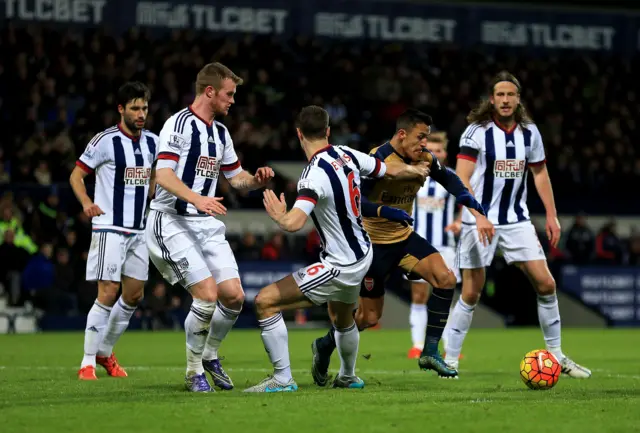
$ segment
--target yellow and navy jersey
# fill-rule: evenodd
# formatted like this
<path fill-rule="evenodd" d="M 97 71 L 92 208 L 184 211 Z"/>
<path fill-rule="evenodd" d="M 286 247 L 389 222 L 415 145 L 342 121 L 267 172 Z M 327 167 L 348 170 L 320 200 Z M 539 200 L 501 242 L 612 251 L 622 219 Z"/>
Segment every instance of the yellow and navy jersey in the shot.
<path fill-rule="evenodd" d="M 403 181 L 384 178 L 379 179 L 364 179 L 362 186 L 362 193 L 370 202 L 400 209 L 412 214 L 417 193 L 424 184 L 420 179 L 415 179 Z M 408 238 L 413 231 L 412 227 L 404 223 L 391 221 L 380 217 L 364 217 L 363 220 L 365 228 L 374 244 L 388 244 L 400 242 Z M 385 163 L 400 162 L 411 164 L 411 160 L 403 158 L 393 147 L 389 142 L 371 150 L 369 153 Z M 431 175 L 437 179 L 441 173 L 446 170 L 432 153 L 427 151 L 424 155 L 424 161 L 431 163 Z"/>

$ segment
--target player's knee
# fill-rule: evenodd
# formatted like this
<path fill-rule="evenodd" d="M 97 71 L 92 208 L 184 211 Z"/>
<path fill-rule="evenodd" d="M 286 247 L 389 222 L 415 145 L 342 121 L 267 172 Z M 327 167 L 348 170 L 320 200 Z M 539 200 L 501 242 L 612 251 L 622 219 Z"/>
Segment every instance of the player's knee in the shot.
<path fill-rule="evenodd" d="M 241 309 L 245 300 L 245 296 L 244 292 L 240 286 L 238 291 L 234 291 L 230 296 L 225 297 L 223 304 L 230 309 L 239 310 Z"/>
<path fill-rule="evenodd" d="M 457 281 L 454 273 L 449 269 L 445 269 L 447 270 L 438 271 L 434 273 L 435 287 L 440 288 L 446 289 L 451 288 L 451 289 L 455 288 Z"/>
<path fill-rule="evenodd" d="M 461 298 L 464 303 L 470 306 L 474 306 L 478 304 L 480 297 L 480 293 L 474 292 L 473 291 L 467 292 L 463 291 L 461 294 Z"/>
<path fill-rule="evenodd" d="M 362 314 L 359 319 L 357 324 L 359 329 L 361 330 L 376 326 L 378 323 L 380 315 L 377 311 L 373 310 L 366 310 L 361 312 Z"/>
<path fill-rule="evenodd" d="M 120 283 L 113 281 L 98 281 L 98 300 L 101 304 L 109 306 L 113 306 L 117 300 Z"/>
<path fill-rule="evenodd" d="M 273 297 L 269 295 L 268 291 L 261 290 L 254 299 L 254 304 L 256 312 L 259 319 L 269 317 L 277 312 L 277 306 L 275 302 Z"/>
<path fill-rule="evenodd" d="M 135 306 L 139 305 L 142 301 L 144 297 L 144 291 L 142 288 L 142 290 L 131 292 L 126 292 L 128 293 L 123 292 L 122 296 L 123 300 L 127 305 L 131 306 Z"/>
<path fill-rule="evenodd" d="M 545 276 L 545 278 L 538 282 L 536 289 L 538 294 L 543 296 L 555 294 L 556 290 L 556 284 L 554 279 L 551 275 Z"/>

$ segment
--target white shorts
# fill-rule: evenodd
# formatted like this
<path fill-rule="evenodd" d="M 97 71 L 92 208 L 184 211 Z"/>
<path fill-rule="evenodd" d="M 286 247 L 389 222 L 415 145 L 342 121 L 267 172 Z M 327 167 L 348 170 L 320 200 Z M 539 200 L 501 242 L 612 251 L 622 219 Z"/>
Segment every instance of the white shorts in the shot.
<path fill-rule="evenodd" d="M 96 230 L 92 232 L 91 244 L 87 259 L 86 276 L 86 281 L 121 281 L 121 274 L 144 282 L 148 279 L 149 257 L 144 233 L 132 234 L 126 234 L 113 231 L 104 231 Z"/>
<path fill-rule="evenodd" d="M 457 283 L 462 282 L 460 270 L 457 266 L 456 253 L 456 247 L 438 247 L 437 250 L 442 256 L 446 264 L 454 273 L 456 277 Z M 426 283 L 422 278 L 418 280 L 410 280 L 414 282 Z M 404 279 L 408 281 L 407 275 L 403 272 Z"/>
<path fill-rule="evenodd" d="M 171 284 L 180 283 L 185 289 L 212 276 L 217 283 L 239 277 L 238 267 L 233 253 L 225 237 L 226 226 L 220 221 L 212 217 L 192 217 L 176 215 L 151 210 L 149 214 L 146 229 L 146 236 L 150 258 L 163 277 Z"/>
<path fill-rule="evenodd" d="M 321 305 L 331 301 L 337 301 L 348 304 L 357 303 L 359 295 L 361 284 L 373 260 L 373 252 L 371 247 L 369 252 L 359 261 L 348 267 L 337 267 L 327 263 L 315 263 L 311 265 L 300 269 L 293 274 L 294 279 L 302 292 L 310 301 L 317 305 Z"/>
<path fill-rule="evenodd" d="M 458 245 L 457 258 L 457 263 L 460 269 L 471 269 L 487 267 L 491 264 L 497 248 L 499 248 L 508 264 L 515 262 L 524 262 L 536 260 L 546 260 L 546 256 L 540 243 L 534 226 L 529 220 L 524 222 L 500 226 L 495 226 L 495 236 L 490 245 L 485 246 L 480 242 L 476 226 L 463 224 Z"/>

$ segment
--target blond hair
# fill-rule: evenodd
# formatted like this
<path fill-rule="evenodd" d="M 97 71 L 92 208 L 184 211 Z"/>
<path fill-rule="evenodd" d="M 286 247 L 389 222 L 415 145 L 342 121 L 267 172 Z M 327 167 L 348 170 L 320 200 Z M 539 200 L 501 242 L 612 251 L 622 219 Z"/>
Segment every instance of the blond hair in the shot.
<path fill-rule="evenodd" d="M 444 131 L 438 131 L 430 134 L 427 139 L 428 142 L 434 142 L 432 143 L 442 144 L 445 151 L 447 148 L 448 142 L 447 133 Z"/>
<path fill-rule="evenodd" d="M 210 86 L 217 90 L 222 89 L 222 82 L 226 79 L 230 79 L 237 85 L 243 84 L 243 79 L 238 76 L 232 71 L 229 68 L 218 62 L 213 63 L 209 63 L 202 68 L 197 75 L 195 87 L 196 95 L 202 94 L 206 88 Z"/>

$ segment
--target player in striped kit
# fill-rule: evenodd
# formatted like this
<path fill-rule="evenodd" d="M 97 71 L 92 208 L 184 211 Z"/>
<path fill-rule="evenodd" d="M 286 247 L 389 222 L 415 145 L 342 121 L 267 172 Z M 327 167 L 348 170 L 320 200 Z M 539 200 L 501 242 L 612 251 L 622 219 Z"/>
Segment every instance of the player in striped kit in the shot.
<path fill-rule="evenodd" d="M 87 263 L 86 275 L 87 281 L 98 281 L 98 296 L 88 315 L 85 332 L 84 355 L 78 375 L 80 380 L 96 380 L 95 363 L 102 365 L 112 377 L 124 377 L 128 374 L 119 364 L 112 350 L 115 344 L 127 327 L 130 319 L 143 296 L 144 284 L 148 277 L 148 254 L 144 235 L 147 198 L 153 194 L 154 186 L 153 166 L 157 157 L 158 136 L 143 129 L 147 115 L 150 92 L 144 84 L 137 82 L 125 83 L 118 91 L 117 99 L 121 120 L 117 125 L 98 134 L 91 140 L 77 162 L 70 178 L 70 184 L 86 215 L 92 218 L 92 238 Z M 83 179 L 93 172 L 96 177 L 94 201 L 89 197 Z M 122 283 L 122 296 L 116 297 Z"/>
<path fill-rule="evenodd" d="M 455 264 L 456 246 L 455 236 L 460 232 L 455 232 L 456 197 L 450 193 L 440 184 L 432 178 L 428 178 L 417 194 L 413 209 L 413 228 L 415 232 L 427 240 L 442 256 L 447 266 L 453 270 L 458 283 L 462 280 L 459 271 Z M 426 306 L 429 294 L 429 284 L 423 280 L 416 280 L 411 282 L 411 294 L 412 300 L 409 320 L 413 347 L 408 351 L 408 359 L 419 359 L 423 348 L 428 317 Z M 433 132 L 427 139 L 426 148 L 436 156 L 442 165 L 446 166 L 447 156 L 447 137 L 445 132 Z M 442 335 L 444 341 L 447 335 Z"/>
<path fill-rule="evenodd" d="M 269 167 L 259 168 L 254 176 L 243 170 L 234 149 L 232 139 L 226 127 L 215 119 L 226 114 L 233 103 L 237 85 L 242 84 L 242 79 L 221 63 L 212 63 L 204 66 L 196 77 L 196 96 L 193 104 L 170 117 L 165 123 L 160 134 L 160 148 L 157 167 L 158 192 L 152 202 L 146 234 L 151 259 L 166 280 L 172 284 L 179 283 L 192 294 L 193 301 L 185 323 L 187 362 L 185 381 L 186 388 L 193 392 L 208 392 L 212 389 L 205 375 L 205 370 L 211 375 L 214 385 L 224 390 L 233 389 L 233 383 L 220 364 L 218 349 L 240 314 L 244 300 L 244 296 L 234 255 L 225 237 L 225 225 L 213 216 L 226 214 L 226 209 L 214 195 L 220 171 L 235 189 L 254 190 L 262 187 L 275 175 Z"/>
<path fill-rule="evenodd" d="M 296 122 L 298 138 L 309 161 L 298 182 L 298 196 L 292 210 L 287 212 L 284 194 L 279 199 L 268 189 L 264 194 L 265 207 L 270 217 L 285 231 L 294 232 L 302 229 L 310 215 L 321 238 L 323 249 L 318 262 L 304 268 L 262 289 L 257 296 L 255 302 L 263 342 L 274 368 L 274 374 L 245 392 L 279 392 L 296 391 L 298 387 L 292 376 L 289 359 L 287 330 L 281 311 L 289 309 L 306 308 L 327 303 L 336 329 L 335 338 L 342 365 L 333 382 L 333 388 L 364 388 L 364 382 L 354 373 L 359 341 L 359 333 L 352 313 L 358 299 L 361 282 L 373 259 L 373 251 L 371 241 L 362 223 L 360 186 L 362 176 L 424 180 L 428 172 L 426 165 L 410 166 L 403 163 L 386 164 L 374 157 L 343 146 L 331 146 L 328 141 L 329 131 L 329 115 L 322 107 L 308 106 L 301 111 Z"/>
<path fill-rule="evenodd" d="M 528 169 L 532 172 L 536 187 L 547 213 L 546 229 L 551 245 L 556 246 L 561 234 L 551 184 L 546 166 L 543 142 L 537 127 L 530 119 L 520 101 L 521 84 L 512 74 L 502 71 L 492 81 L 489 88 L 489 98 L 468 115 L 470 124 L 461 137 L 457 169 L 459 176 L 480 200 L 488 216 L 476 215 L 475 211 L 463 210 L 462 225 L 457 258 L 463 279 L 462 294 L 453 311 L 447 324 L 446 362 L 456 368 L 464 339 L 470 327 L 473 313 L 485 281 L 485 268 L 491 264 L 496 248 L 500 248 L 507 263 L 514 264 L 524 272 L 532 283 L 538 295 L 538 315 L 547 348 L 561 363 L 563 373 L 576 378 L 588 378 L 592 373 L 565 356 L 561 349 L 561 321 L 556 293 L 556 285 L 547 265 L 546 258 L 529 215 L 526 203 L 527 191 L 526 183 Z"/>

